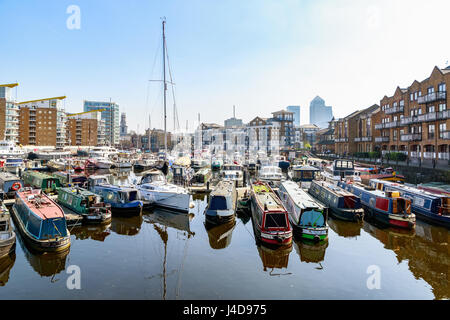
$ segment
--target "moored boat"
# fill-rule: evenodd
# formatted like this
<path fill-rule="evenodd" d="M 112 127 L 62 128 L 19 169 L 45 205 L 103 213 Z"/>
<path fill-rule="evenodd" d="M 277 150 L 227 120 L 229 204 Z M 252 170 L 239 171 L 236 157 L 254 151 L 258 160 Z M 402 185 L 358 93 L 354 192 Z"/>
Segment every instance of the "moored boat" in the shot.
<path fill-rule="evenodd" d="M 52 173 L 52 176 L 58 179 L 60 183 L 61 186 L 76 185 L 77 185 L 81 186 L 85 184 L 87 180 L 86 176 L 82 174 L 78 174 L 74 172 L 60 171 Z"/>
<path fill-rule="evenodd" d="M 111 205 L 112 214 L 114 215 L 133 216 L 142 214 L 143 202 L 139 200 L 139 192 L 136 188 L 123 186 L 118 186 L 109 184 L 107 177 L 102 175 L 93 175 L 88 178 L 88 190 L 100 196 L 104 199 L 104 202 Z"/>
<path fill-rule="evenodd" d="M 15 194 L 15 192 L 22 188 L 23 184 L 23 183 L 22 179 L 11 173 L 7 172 L 1 172 L 0 175 L 0 193 L 2 193 L 8 197 L 10 198 L 14 198 Z"/>
<path fill-rule="evenodd" d="M 287 212 L 281 201 L 272 189 L 266 182 L 257 181 L 251 185 L 252 213 L 254 229 L 256 236 L 264 243 L 271 245 L 292 245 L 292 231 Z"/>
<path fill-rule="evenodd" d="M 359 221 L 363 220 L 364 214 L 364 210 L 362 207 L 360 198 L 336 185 L 327 181 L 312 181 L 311 185 L 308 191 L 311 195 L 330 208 L 331 214 L 338 219 L 349 221 Z"/>
<path fill-rule="evenodd" d="M 226 181 L 231 181 L 235 183 L 236 187 L 243 187 L 244 185 L 243 168 L 243 166 L 236 163 L 227 163 L 222 166 L 221 175 L 223 180 Z"/>
<path fill-rule="evenodd" d="M 21 233 L 23 239 L 27 243 L 34 249 L 40 251 L 62 251 L 68 249 L 70 245 L 70 234 L 67 228 L 66 220 L 62 208 L 52 200 L 39 189 L 26 188 L 16 193 L 16 200 L 11 210 L 11 214 L 17 230 Z"/>
<path fill-rule="evenodd" d="M 55 192 L 56 188 L 61 187 L 60 180 L 48 174 L 42 172 L 26 170 L 22 175 L 23 181 L 26 186 L 42 189 L 45 193 Z"/>
<path fill-rule="evenodd" d="M 101 196 L 84 189 L 76 187 L 72 187 L 68 188 L 58 188 L 58 197 L 57 199 L 58 203 L 70 209 L 83 217 L 83 222 L 88 224 L 101 223 L 107 223 L 111 221 L 111 205 L 103 202 Z"/>
<path fill-rule="evenodd" d="M 211 193 L 209 198 L 209 202 L 207 207 L 205 211 L 206 219 L 214 223 L 220 223 L 234 219 L 235 215 L 237 198 L 236 189 L 234 183 L 230 181 L 220 181 Z"/>
<path fill-rule="evenodd" d="M 359 197 L 362 205 L 365 210 L 365 216 L 372 218 L 385 225 L 395 227 L 409 229 L 414 229 L 416 217 L 411 211 L 411 200 L 401 197 L 399 192 L 386 192 L 375 189 L 371 187 L 365 186 L 359 183 L 349 183 L 342 181 L 337 184 L 339 186 Z"/>
<path fill-rule="evenodd" d="M 3 202 L 0 205 L 0 258 L 2 258 L 14 251 L 15 247 L 16 240 L 16 236 L 11 223 L 10 214 Z"/>
<path fill-rule="evenodd" d="M 294 234 L 297 233 L 301 238 L 318 242 L 327 239 L 328 235 L 327 216 L 327 212 L 328 208 L 317 202 L 294 182 L 292 181 L 286 181 L 281 184 L 278 193 L 285 207 L 288 211 L 289 221 L 293 228 Z"/>
<path fill-rule="evenodd" d="M 277 166 L 268 165 L 266 166 L 262 166 L 260 171 L 259 172 L 258 179 L 262 181 L 266 182 L 272 187 L 278 187 L 282 181 L 283 179 L 282 169 Z"/>
<path fill-rule="evenodd" d="M 189 189 L 192 192 L 200 192 L 209 191 L 210 189 L 210 184 L 212 176 L 212 172 L 210 168 L 202 168 L 194 174 L 193 178 L 191 180 L 191 185 Z"/>
<path fill-rule="evenodd" d="M 371 179 L 369 185 L 377 190 L 388 191 L 399 191 L 401 196 L 411 200 L 412 212 L 416 214 L 417 218 L 425 221 L 445 227 L 450 228 L 450 196 L 434 194 L 417 188 L 393 182 L 376 179 Z"/>

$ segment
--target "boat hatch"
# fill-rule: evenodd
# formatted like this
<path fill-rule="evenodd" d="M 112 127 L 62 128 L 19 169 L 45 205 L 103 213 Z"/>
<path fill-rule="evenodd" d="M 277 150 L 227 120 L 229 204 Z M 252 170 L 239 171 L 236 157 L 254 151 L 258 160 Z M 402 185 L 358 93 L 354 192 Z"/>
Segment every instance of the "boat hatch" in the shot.
<path fill-rule="evenodd" d="M 355 208 L 356 198 L 357 197 L 352 196 L 348 195 L 350 196 L 344 196 L 344 204 L 345 208 L 353 209 Z"/>
<path fill-rule="evenodd" d="M 397 199 L 393 199 L 393 213 L 398 214 L 410 214 L 411 210 L 411 203 L 409 200 L 402 198 L 395 198 Z"/>
<path fill-rule="evenodd" d="M 214 196 L 211 200 L 209 207 L 209 210 L 227 210 L 227 202 L 225 197 L 223 196 Z"/>
<path fill-rule="evenodd" d="M 324 216 L 321 212 L 313 211 L 306 211 L 301 216 L 299 224 L 302 226 L 306 226 L 321 227 L 325 226 L 325 221 Z"/>
<path fill-rule="evenodd" d="M 133 201 L 137 200 L 138 196 L 138 195 L 137 191 L 130 191 L 128 194 L 128 199 L 129 201 Z"/>
<path fill-rule="evenodd" d="M 287 223 L 286 216 L 284 213 L 267 213 L 265 219 L 265 228 L 285 228 L 287 227 Z"/>

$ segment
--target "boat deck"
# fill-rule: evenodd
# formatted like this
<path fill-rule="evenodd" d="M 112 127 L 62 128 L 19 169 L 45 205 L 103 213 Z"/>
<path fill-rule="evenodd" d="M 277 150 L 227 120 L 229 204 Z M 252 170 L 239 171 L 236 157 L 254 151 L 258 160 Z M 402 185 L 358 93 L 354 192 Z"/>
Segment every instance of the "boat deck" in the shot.
<path fill-rule="evenodd" d="M 320 185 L 328 189 L 333 193 L 338 196 L 354 196 L 354 194 L 331 183 L 324 181 L 318 182 Z"/>
<path fill-rule="evenodd" d="M 260 205 L 268 208 L 264 210 L 266 211 L 285 211 L 284 207 L 283 206 L 279 201 L 275 194 L 270 190 L 270 188 L 265 185 L 254 185 L 253 188 L 257 200 Z"/>

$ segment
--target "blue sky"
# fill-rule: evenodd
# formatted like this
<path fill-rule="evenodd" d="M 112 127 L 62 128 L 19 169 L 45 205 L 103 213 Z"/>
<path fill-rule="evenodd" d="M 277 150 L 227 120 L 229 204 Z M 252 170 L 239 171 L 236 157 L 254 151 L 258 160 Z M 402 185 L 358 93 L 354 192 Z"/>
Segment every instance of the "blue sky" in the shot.
<path fill-rule="evenodd" d="M 162 101 L 160 84 L 147 82 L 161 77 L 161 16 L 167 17 L 166 33 L 171 67 L 176 85 L 175 94 L 180 123 L 184 129 L 188 120 L 190 131 L 197 123 L 197 113 L 201 114 L 201 121 L 222 123 L 225 118 L 232 115 L 232 107 L 236 104 L 237 116 L 247 121 L 258 115 L 268 117 L 271 112 L 293 105 L 302 105 L 302 123 L 307 123 L 309 102 L 318 94 L 325 99 L 327 105 L 332 105 L 335 116 L 342 117 L 355 110 L 377 103 L 386 94 L 392 94 L 397 86 L 407 86 L 415 80 L 424 80 L 435 65 L 445 67 L 449 58 L 450 44 L 445 39 L 450 26 L 446 14 L 450 8 L 449 1 L 353 1 L 347 0 L 331 1 L 257 0 L 235 1 L 150 1 L 58 0 L 26 1 L 0 0 L 0 26 L 3 33 L 0 54 L 1 62 L 0 83 L 19 82 L 18 101 L 55 96 L 66 95 L 66 109 L 70 112 L 81 112 L 83 99 L 115 100 L 127 114 L 130 129 L 142 131 L 151 115 L 152 127 L 162 127 Z M 66 26 L 68 5 L 78 5 L 81 11 L 81 29 L 69 30 Z M 172 100 L 168 99 L 168 128 L 172 130 Z"/>

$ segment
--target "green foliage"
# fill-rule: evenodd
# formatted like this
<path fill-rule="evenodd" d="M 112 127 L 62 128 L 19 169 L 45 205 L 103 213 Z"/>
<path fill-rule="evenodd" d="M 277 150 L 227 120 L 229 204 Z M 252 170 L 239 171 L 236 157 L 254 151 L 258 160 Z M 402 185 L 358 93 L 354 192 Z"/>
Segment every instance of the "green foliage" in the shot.
<path fill-rule="evenodd" d="M 402 153 L 396 152 L 391 152 L 386 154 L 385 153 L 385 158 L 389 160 L 398 161 L 406 161 L 407 157 L 408 156 Z"/>

